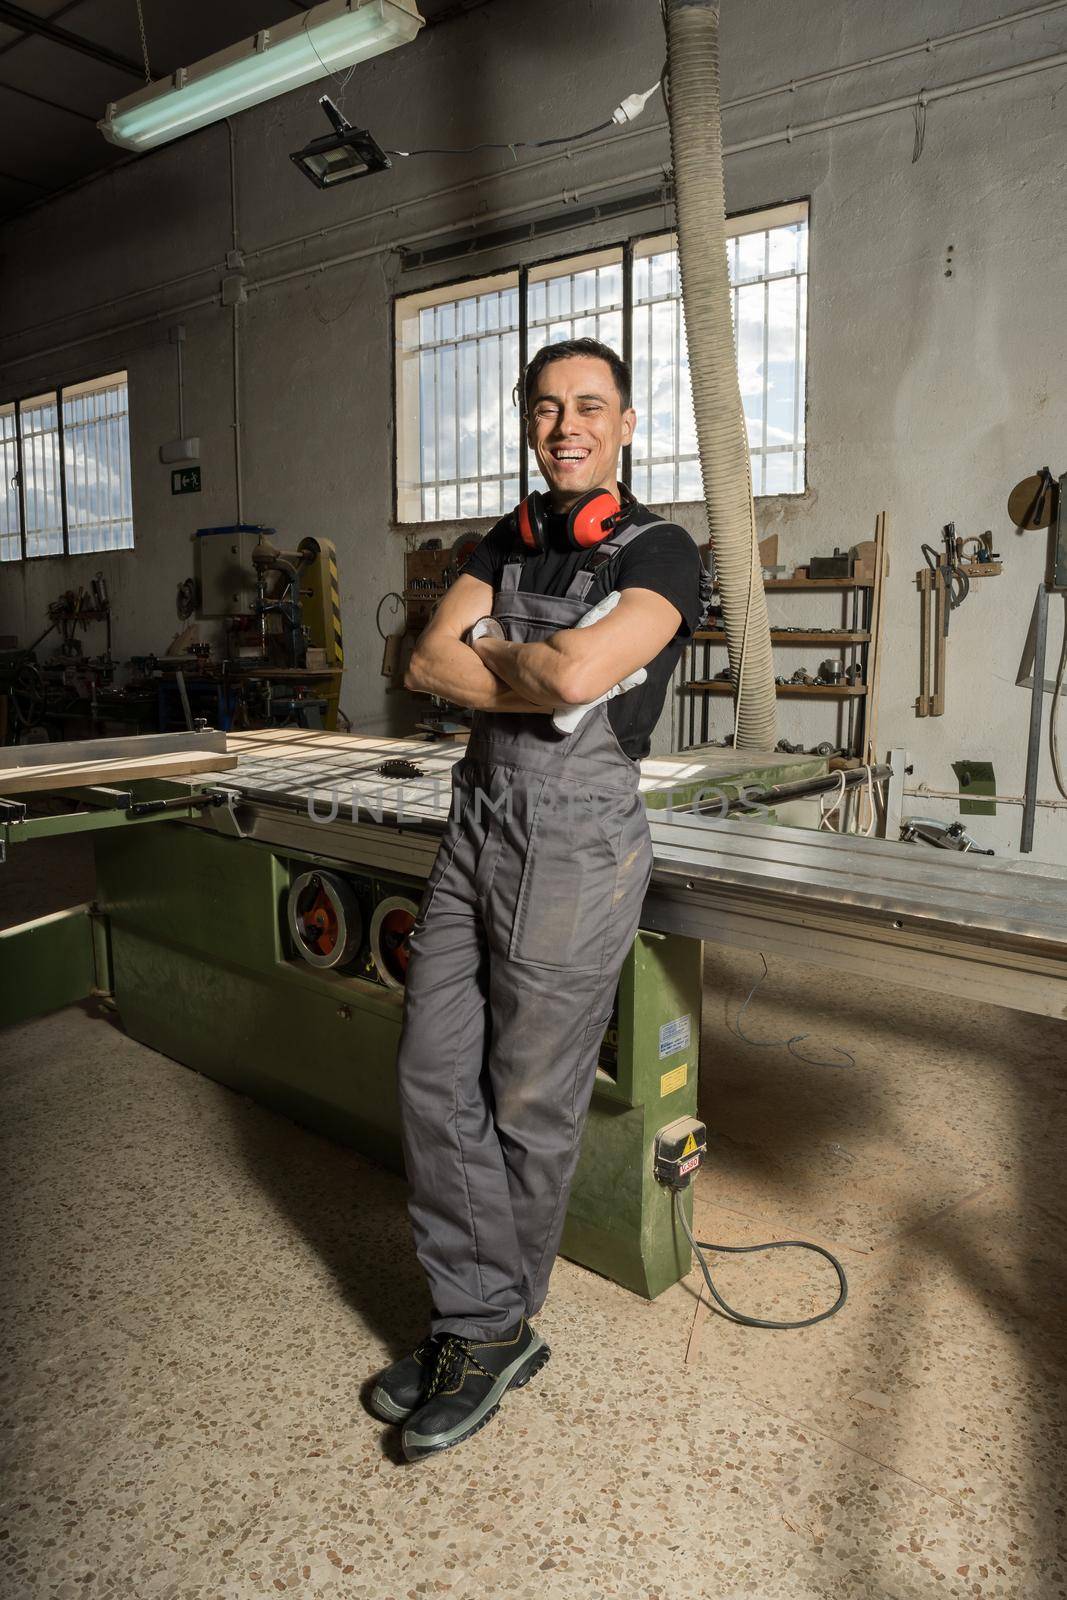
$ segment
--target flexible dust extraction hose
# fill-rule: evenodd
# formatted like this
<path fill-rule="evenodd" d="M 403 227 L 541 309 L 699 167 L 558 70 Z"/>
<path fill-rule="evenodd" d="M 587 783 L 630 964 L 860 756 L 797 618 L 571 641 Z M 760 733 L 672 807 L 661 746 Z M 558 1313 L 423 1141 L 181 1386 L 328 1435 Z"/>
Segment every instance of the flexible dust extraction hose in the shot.
<path fill-rule="evenodd" d="M 715 560 L 735 701 L 734 743 L 737 748 L 772 750 L 777 740 L 774 670 L 754 514 L 749 454 L 736 364 L 727 260 L 718 53 L 718 0 L 661 0 L 667 34 L 668 109 L 674 177 L 679 258 L 697 432 L 711 545 Z"/>

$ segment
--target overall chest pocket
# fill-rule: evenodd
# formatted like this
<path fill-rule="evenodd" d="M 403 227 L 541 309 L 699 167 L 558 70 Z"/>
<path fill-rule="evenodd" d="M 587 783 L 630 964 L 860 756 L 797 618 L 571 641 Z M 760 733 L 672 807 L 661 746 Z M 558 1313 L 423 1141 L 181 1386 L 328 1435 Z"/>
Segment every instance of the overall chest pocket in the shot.
<path fill-rule="evenodd" d="M 554 778 L 544 778 L 531 796 L 522 869 L 507 955 L 511 960 L 574 971 L 600 969 L 618 875 L 621 823 L 615 820 L 604 797 Z"/>

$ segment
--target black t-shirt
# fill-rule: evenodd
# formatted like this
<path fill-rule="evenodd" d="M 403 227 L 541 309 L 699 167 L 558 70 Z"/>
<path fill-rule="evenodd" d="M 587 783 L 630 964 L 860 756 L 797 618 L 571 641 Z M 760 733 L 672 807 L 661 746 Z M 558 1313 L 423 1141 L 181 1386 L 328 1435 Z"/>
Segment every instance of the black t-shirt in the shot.
<path fill-rule="evenodd" d="M 664 596 L 682 615 L 678 631 L 665 648 L 646 665 L 646 682 L 608 701 L 608 716 L 621 747 L 635 761 L 649 754 L 652 732 L 659 718 L 674 669 L 686 641 L 699 624 L 702 613 L 701 576 L 703 568 L 699 550 L 691 535 L 679 525 L 661 522 L 630 542 L 619 554 L 599 567 L 586 597 L 592 605 L 613 589 L 646 588 Z M 519 581 L 519 591 L 564 596 L 576 572 L 589 562 L 590 552 L 573 550 L 566 542 L 564 517 L 549 513 L 546 517 L 545 549 L 540 555 L 526 555 Z M 516 549 L 516 535 L 510 518 L 504 518 L 492 528 L 458 571 L 499 588 L 503 566 Z M 656 514 L 636 504 L 629 525 L 639 527 L 657 522 Z"/>

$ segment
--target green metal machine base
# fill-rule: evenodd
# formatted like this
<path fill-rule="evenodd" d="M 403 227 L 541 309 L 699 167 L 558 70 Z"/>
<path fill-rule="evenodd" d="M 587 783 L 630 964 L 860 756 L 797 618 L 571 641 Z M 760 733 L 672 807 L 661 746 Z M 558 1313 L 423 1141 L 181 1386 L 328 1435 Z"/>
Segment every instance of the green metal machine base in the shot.
<path fill-rule="evenodd" d="M 394 1058 L 402 1019 L 403 993 L 361 976 L 312 969 L 289 949 L 284 914 L 290 880 L 308 865 L 264 845 L 178 824 L 100 834 L 97 840 L 98 905 L 109 923 L 112 988 L 121 1019 L 133 1038 L 397 1170 L 402 1169 Z M 652 1145 L 657 1129 L 696 1110 L 702 947 L 698 941 L 640 932 L 620 977 L 615 1018 L 607 1034 L 563 1238 L 565 1255 L 651 1298 L 689 1271 L 690 1247 L 673 1219 L 670 1196 L 652 1177 Z M 418 883 L 393 879 L 374 886 L 382 891 L 419 895 Z"/>
<path fill-rule="evenodd" d="M 87 905 L 82 905 L 0 931 L 0 1026 L 11 1026 L 87 999 L 97 981 L 95 942 L 100 934 Z"/>

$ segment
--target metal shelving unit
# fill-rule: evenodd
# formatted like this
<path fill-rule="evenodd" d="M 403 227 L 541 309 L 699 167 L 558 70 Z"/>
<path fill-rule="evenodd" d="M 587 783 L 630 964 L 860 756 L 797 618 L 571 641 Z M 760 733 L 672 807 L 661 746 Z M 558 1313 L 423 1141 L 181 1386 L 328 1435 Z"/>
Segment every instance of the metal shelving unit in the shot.
<path fill-rule="evenodd" d="M 859 668 L 860 678 L 856 683 L 803 685 L 789 683 L 776 685 L 779 698 L 824 699 L 843 702 L 847 710 L 845 744 L 848 753 L 862 757 L 868 743 L 870 720 L 870 688 L 874 675 L 874 656 L 876 583 L 870 579 L 818 579 L 789 578 L 764 580 L 767 592 L 839 593 L 845 614 L 842 627 L 823 629 L 770 629 L 772 646 L 818 646 L 850 669 Z M 687 702 L 683 707 L 684 749 L 707 743 L 711 735 L 710 701 L 715 696 L 732 696 L 731 682 L 714 678 L 713 648 L 725 646 L 725 635 L 721 628 L 706 628 L 695 633 L 683 657 L 683 675 L 679 686 Z"/>

